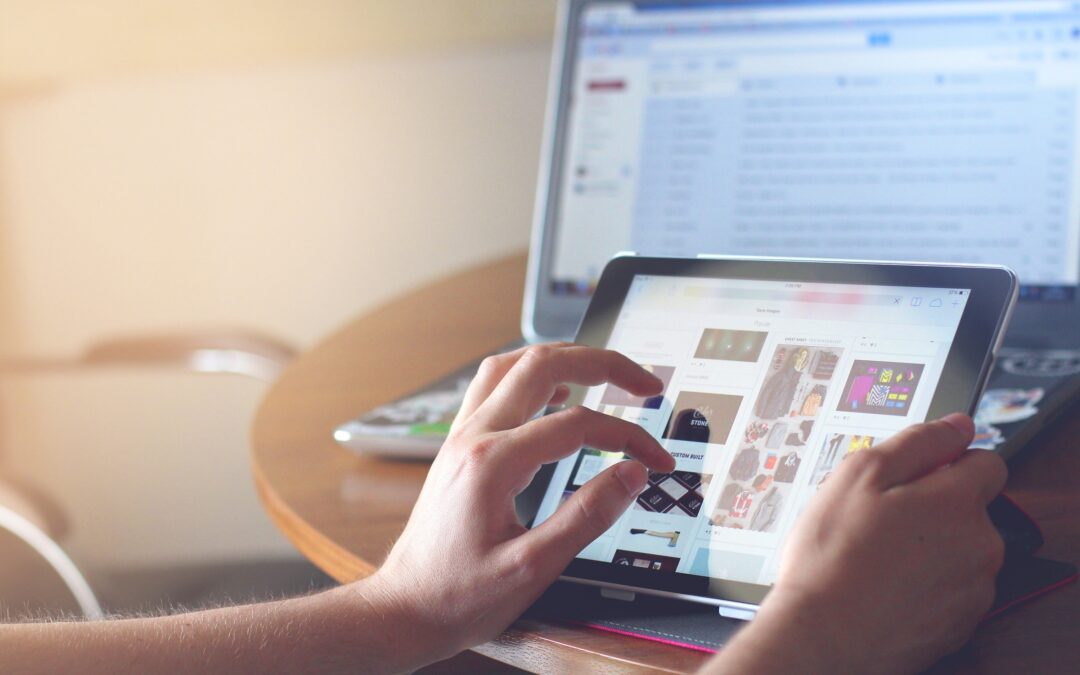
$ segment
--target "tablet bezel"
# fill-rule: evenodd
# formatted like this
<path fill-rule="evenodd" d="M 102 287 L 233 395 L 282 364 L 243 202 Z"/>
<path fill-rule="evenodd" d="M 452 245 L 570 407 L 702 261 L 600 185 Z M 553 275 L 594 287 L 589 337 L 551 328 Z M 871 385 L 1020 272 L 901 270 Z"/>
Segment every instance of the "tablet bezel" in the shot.
<path fill-rule="evenodd" d="M 638 275 L 929 288 L 963 288 L 971 291 L 927 414 L 929 420 L 957 411 L 973 413 L 988 377 L 1016 301 L 1018 285 L 1015 273 L 1005 267 L 883 262 L 864 262 L 755 258 L 666 258 L 622 256 L 613 259 L 604 269 L 596 291 L 580 325 L 575 342 L 588 346 L 605 347 L 632 281 Z M 676 572 L 664 573 L 575 558 L 564 572 L 563 579 L 650 593 L 673 594 L 714 604 L 719 602 L 759 605 L 772 586 L 717 579 Z M 518 499 L 518 511 L 523 523 L 531 526 L 554 473 L 555 463 L 545 466 Z M 575 388 L 567 405 L 581 403 L 587 388 Z"/>

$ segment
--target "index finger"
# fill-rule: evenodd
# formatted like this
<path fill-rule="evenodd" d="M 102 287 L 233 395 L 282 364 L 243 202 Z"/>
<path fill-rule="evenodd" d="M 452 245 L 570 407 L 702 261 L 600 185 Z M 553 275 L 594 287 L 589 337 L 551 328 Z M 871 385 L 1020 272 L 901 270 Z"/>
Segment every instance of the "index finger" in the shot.
<path fill-rule="evenodd" d="M 474 417 L 482 427 L 492 431 L 505 430 L 519 426 L 529 419 L 551 398 L 560 384 L 568 383 L 589 386 L 593 386 L 609 382 L 637 396 L 649 396 L 661 393 L 664 385 L 661 380 L 624 355 L 609 350 L 579 346 L 557 348 L 542 345 L 528 348 L 498 384 L 488 399 L 481 404 Z"/>
<path fill-rule="evenodd" d="M 508 432 L 510 441 L 502 454 L 506 461 L 517 463 L 524 469 L 535 470 L 544 464 L 557 461 L 584 447 L 611 452 L 622 452 L 657 472 L 671 472 L 676 468 L 674 459 L 653 436 L 640 425 L 583 407 L 579 406 L 539 418 Z"/>

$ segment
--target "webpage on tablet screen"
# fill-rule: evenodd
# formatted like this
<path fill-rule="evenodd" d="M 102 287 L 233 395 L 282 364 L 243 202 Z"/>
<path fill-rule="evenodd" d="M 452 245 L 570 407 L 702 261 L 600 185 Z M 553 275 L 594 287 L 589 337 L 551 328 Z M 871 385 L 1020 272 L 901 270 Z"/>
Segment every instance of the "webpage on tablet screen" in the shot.
<path fill-rule="evenodd" d="M 639 424 L 657 437 L 676 459 L 676 472 L 650 475 L 649 486 L 617 523 L 583 551 L 580 557 L 632 566 L 766 584 L 774 581 L 782 543 L 802 507 L 844 459 L 925 418 L 970 292 L 966 289 L 916 288 L 638 276 L 632 283 L 608 344 L 650 369 L 667 384 L 664 395 L 640 399 L 610 385 L 589 389 L 584 405 Z M 540 523 L 583 483 L 623 455 L 586 449 L 559 463 L 537 514 Z"/>

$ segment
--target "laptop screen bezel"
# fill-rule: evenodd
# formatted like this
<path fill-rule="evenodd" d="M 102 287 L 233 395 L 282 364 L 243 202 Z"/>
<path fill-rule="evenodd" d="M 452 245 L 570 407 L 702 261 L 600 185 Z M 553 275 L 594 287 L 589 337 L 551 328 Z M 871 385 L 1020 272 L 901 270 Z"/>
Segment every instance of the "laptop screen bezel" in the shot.
<path fill-rule="evenodd" d="M 569 103 L 579 40 L 580 16 L 589 4 L 604 4 L 595 0 L 562 0 L 559 7 L 548 95 L 548 108 L 546 116 L 538 183 L 522 320 L 523 335 L 531 342 L 568 338 L 573 335 L 589 303 L 589 297 L 556 294 L 551 291 L 553 253 L 558 219 L 559 187 L 561 182 Z"/>

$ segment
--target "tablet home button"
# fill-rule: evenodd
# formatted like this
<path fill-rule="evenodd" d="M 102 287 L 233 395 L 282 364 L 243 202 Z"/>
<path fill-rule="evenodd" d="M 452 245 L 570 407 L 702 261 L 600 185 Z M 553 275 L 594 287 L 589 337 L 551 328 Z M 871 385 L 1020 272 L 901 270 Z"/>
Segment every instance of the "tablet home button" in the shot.
<path fill-rule="evenodd" d="M 719 614 L 724 617 L 739 620 L 748 621 L 754 618 L 756 614 L 756 610 L 752 609 L 735 608 L 729 607 L 719 606 L 718 609 Z"/>
<path fill-rule="evenodd" d="M 619 589 L 607 588 L 601 588 L 600 591 L 601 596 L 608 599 L 627 601 L 634 601 L 636 597 L 636 592 Z"/>

